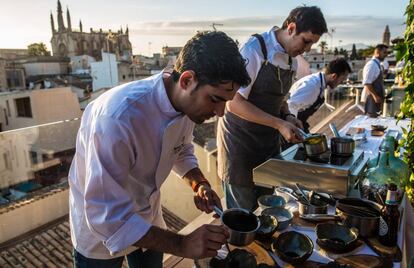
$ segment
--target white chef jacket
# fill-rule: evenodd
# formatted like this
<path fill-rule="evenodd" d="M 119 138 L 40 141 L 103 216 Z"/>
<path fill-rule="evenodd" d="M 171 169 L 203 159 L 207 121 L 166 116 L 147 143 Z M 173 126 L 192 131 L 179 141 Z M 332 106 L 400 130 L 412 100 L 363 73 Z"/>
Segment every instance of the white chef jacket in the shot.
<path fill-rule="evenodd" d="M 364 85 L 368 84 L 372 84 L 378 77 L 380 75 L 381 69 L 378 65 L 382 66 L 381 65 L 381 63 L 377 58 L 373 57 L 372 58 L 372 59 L 368 61 L 365 65 L 363 69 L 363 77 L 362 84 Z M 365 87 L 362 91 L 361 97 L 361 101 L 365 103 L 367 96 L 367 93 Z"/>
<path fill-rule="evenodd" d="M 245 87 L 241 87 L 237 92 L 247 100 L 251 90 L 251 89 L 256 79 L 260 69 L 264 60 L 259 41 L 256 37 L 250 37 L 248 41 L 244 44 L 240 50 L 241 55 L 246 59 L 247 63 L 246 69 L 251 79 L 251 83 Z M 277 40 L 274 32 L 279 28 L 277 27 L 273 27 L 268 31 L 261 34 L 264 40 L 267 51 L 268 56 L 267 60 L 274 65 L 282 69 L 286 70 L 290 69 L 289 60 L 289 56 L 281 45 Z M 298 64 L 296 58 L 292 58 L 292 70 L 296 72 Z"/>
<path fill-rule="evenodd" d="M 152 225 L 165 228 L 160 203 L 160 188 L 172 169 L 181 176 L 185 175 L 188 171 L 198 166 L 192 143 L 194 123 L 186 116 L 176 111 L 169 100 L 163 82 L 162 73 L 143 80 L 133 82 L 113 88 L 88 105 L 83 115 L 76 143 L 76 152 L 69 173 L 70 195 L 70 221 L 72 242 L 76 250 L 88 258 L 107 259 L 127 254 L 137 249 L 133 244 L 143 237 Z"/>
<path fill-rule="evenodd" d="M 301 111 L 305 110 L 311 106 L 317 101 L 318 97 L 323 95 L 326 87 L 325 77 L 323 72 L 319 72 L 304 77 L 297 81 L 293 84 L 290 90 L 290 96 L 287 101 L 290 113 L 296 116 Z M 320 90 L 321 84 L 323 91 Z M 322 76 L 322 81 L 320 80 Z"/>

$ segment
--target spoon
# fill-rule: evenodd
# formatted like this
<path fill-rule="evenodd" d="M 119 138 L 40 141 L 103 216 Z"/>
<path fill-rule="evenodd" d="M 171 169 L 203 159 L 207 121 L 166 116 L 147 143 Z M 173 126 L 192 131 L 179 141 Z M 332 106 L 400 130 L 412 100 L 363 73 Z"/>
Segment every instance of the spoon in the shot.
<path fill-rule="evenodd" d="M 303 199 L 305 200 L 308 205 L 312 205 L 311 204 L 307 197 L 300 186 L 299 185 L 298 183 L 295 183 L 296 188 L 299 190 L 302 195 Z"/>

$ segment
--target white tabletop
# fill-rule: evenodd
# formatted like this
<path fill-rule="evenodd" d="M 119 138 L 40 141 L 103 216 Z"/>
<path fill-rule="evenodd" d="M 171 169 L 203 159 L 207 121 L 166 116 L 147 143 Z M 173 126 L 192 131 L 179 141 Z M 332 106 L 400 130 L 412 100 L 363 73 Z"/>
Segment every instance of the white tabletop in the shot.
<path fill-rule="evenodd" d="M 327 263 L 333 261 L 338 258 L 344 256 L 365 254 L 378 256 L 370 247 L 368 247 L 365 243 L 360 247 L 349 253 L 340 255 L 336 254 L 330 254 L 320 249 L 316 242 L 317 237 L 314 229 L 309 227 L 304 227 L 292 225 L 282 232 L 291 231 L 296 231 L 306 235 L 312 240 L 314 247 L 313 253 L 308 260 L 310 260 L 323 263 Z M 398 236 L 398 244 L 401 250 L 403 248 L 403 240 L 404 228 L 405 224 L 401 224 Z M 292 212 L 298 211 L 298 206 L 296 201 L 291 201 L 286 204 L 286 208 Z M 274 259 L 281 267 L 285 267 L 286 263 L 281 260 L 280 259 L 277 254 L 273 254 Z M 330 206 L 329 206 L 328 210 L 328 214 L 335 215 L 335 208 Z M 255 212 L 255 214 L 260 215 L 262 209 L 258 208 Z M 401 263 L 394 263 L 393 267 L 401 267 Z"/>
<path fill-rule="evenodd" d="M 346 133 L 350 127 L 356 127 L 365 129 L 366 141 L 357 143 L 356 148 L 363 150 L 365 155 L 371 158 L 377 156 L 379 149 L 379 147 L 383 139 L 387 132 L 391 130 L 395 130 L 402 133 L 402 128 L 408 128 L 410 124 L 410 120 L 402 120 L 397 123 L 396 119 L 392 117 L 385 117 L 371 118 L 365 115 L 359 115 L 354 119 L 349 122 L 339 131 L 341 136 L 346 134 Z M 387 126 L 384 136 L 371 136 L 371 125 L 382 125 Z"/>

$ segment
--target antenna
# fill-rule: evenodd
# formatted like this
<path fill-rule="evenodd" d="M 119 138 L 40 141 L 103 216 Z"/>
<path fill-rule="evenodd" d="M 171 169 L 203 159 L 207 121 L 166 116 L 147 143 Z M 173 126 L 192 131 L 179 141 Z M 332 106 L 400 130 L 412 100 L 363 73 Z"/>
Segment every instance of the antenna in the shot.
<path fill-rule="evenodd" d="M 327 34 L 330 36 L 331 40 L 330 45 L 332 51 L 333 49 L 333 35 L 336 31 L 336 29 L 337 28 L 334 27 L 330 28 L 330 29 Z"/>
<path fill-rule="evenodd" d="M 217 26 L 224 26 L 224 24 L 215 23 L 213 22 L 210 26 L 215 30 L 213 31 L 217 31 L 216 25 Z"/>
<path fill-rule="evenodd" d="M 152 55 L 151 54 L 151 48 L 152 42 L 148 42 L 148 56 Z"/>

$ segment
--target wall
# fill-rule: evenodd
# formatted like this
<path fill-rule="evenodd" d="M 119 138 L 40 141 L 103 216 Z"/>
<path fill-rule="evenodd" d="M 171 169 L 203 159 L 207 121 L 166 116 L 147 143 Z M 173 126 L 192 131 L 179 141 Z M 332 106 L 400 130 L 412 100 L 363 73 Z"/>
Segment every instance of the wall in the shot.
<path fill-rule="evenodd" d="M 26 77 L 42 75 L 56 75 L 64 73 L 66 73 L 66 71 L 61 69 L 61 64 L 58 62 L 34 62 L 30 63 L 23 63 L 26 73 Z"/>
<path fill-rule="evenodd" d="M 64 88 L 58 88 L 34 90 L 28 90 L 16 92 L 12 92 L 0 94 L 0 121 L 2 124 L 2 131 L 4 131 L 26 127 L 47 123 L 80 117 L 81 113 L 79 102 L 76 93 L 72 92 L 70 87 L 66 87 Z M 30 97 L 32 113 L 32 117 L 18 117 L 16 108 L 15 99 L 26 97 Z M 7 107 L 6 102 L 8 99 L 10 110 L 10 116 L 8 116 L 8 126 L 6 123 L 4 111 Z"/>
<path fill-rule="evenodd" d="M 113 54 L 102 52 L 102 61 L 90 63 L 91 67 L 91 74 L 93 81 L 92 86 L 94 91 L 98 90 L 102 88 L 110 88 L 118 85 L 118 74 L 116 58 L 115 54 Z"/>
<path fill-rule="evenodd" d="M 66 215 L 69 213 L 68 198 L 68 189 L 67 189 L 55 192 L 52 192 L 44 197 L 38 198 L 32 202 L 29 201 L 22 205 L 14 208 L 4 213 L 0 214 L 0 243 L 7 241 L 41 226 Z"/>
<path fill-rule="evenodd" d="M 0 138 L 0 189 L 6 188 L 10 186 L 35 178 L 31 168 L 31 161 L 29 157 L 30 145 L 31 143 L 28 139 L 30 135 L 22 135 L 16 132 L 12 133 L 2 134 Z M 35 129 L 31 131 L 36 131 Z"/>
<path fill-rule="evenodd" d="M 2 89 L 6 89 L 7 87 L 7 83 L 5 67 L 6 65 L 6 60 L 0 58 L 0 90 Z"/>
<path fill-rule="evenodd" d="M 81 111 L 78 99 L 76 93 L 73 93 L 70 87 L 63 88 L 55 88 L 44 90 L 35 90 L 31 96 L 32 100 L 32 109 L 35 111 L 36 121 L 37 124 L 41 124 L 64 120 L 68 119 L 79 118 L 81 115 Z"/>
<path fill-rule="evenodd" d="M 161 188 L 161 201 L 162 205 L 187 222 L 192 221 L 202 213 L 195 207 L 193 199 L 194 193 L 187 183 L 172 172 L 164 183 Z M 217 176 L 217 160 L 216 156 L 205 151 L 204 148 L 194 143 L 195 153 L 198 160 L 200 169 L 216 191 L 222 196 L 221 192 L 221 184 Z"/>

